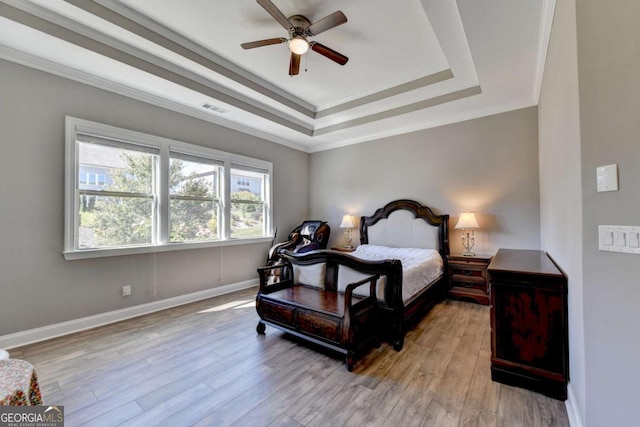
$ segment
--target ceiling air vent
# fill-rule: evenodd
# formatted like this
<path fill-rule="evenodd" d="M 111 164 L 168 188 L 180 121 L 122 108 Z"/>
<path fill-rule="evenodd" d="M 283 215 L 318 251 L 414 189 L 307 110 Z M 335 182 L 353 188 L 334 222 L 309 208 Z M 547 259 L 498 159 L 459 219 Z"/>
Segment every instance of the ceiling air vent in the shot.
<path fill-rule="evenodd" d="M 221 115 L 228 114 L 230 111 L 226 109 L 216 106 L 212 104 L 204 102 L 201 106 L 201 107 L 211 111 L 212 112 Z"/>

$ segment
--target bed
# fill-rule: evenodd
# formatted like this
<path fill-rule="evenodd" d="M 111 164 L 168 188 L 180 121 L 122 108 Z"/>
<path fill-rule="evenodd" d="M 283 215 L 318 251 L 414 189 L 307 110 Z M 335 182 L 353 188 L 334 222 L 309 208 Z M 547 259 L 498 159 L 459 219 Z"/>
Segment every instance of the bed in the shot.
<path fill-rule="evenodd" d="M 448 215 L 436 215 L 430 208 L 412 200 L 403 199 L 390 202 L 370 216 L 362 216 L 360 223 L 360 235 L 361 245 L 351 255 L 363 261 L 357 272 L 344 271 L 342 281 L 348 282 L 358 278 L 358 274 L 366 272 L 366 263 L 386 259 L 398 259 L 403 263 L 402 275 L 387 275 L 378 285 L 377 295 L 379 302 L 381 325 L 390 332 L 395 350 L 401 350 L 404 343 L 404 334 L 408 326 L 417 320 L 436 303 L 442 299 L 447 289 L 446 266 L 446 257 L 449 253 L 448 228 Z"/>

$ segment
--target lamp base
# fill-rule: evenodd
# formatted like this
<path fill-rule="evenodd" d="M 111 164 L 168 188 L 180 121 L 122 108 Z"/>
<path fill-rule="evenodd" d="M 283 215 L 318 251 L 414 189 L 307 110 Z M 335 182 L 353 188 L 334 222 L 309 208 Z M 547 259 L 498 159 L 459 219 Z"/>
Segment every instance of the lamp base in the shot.
<path fill-rule="evenodd" d="M 351 233 L 351 229 L 346 229 L 344 233 L 344 249 L 351 248 L 352 238 Z"/>
<path fill-rule="evenodd" d="M 462 244 L 464 251 L 462 254 L 463 257 L 474 257 L 475 253 L 471 252 L 475 242 L 474 234 L 474 230 L 472 229 L 470 230 L 466 230 L 462 237 Z"/>

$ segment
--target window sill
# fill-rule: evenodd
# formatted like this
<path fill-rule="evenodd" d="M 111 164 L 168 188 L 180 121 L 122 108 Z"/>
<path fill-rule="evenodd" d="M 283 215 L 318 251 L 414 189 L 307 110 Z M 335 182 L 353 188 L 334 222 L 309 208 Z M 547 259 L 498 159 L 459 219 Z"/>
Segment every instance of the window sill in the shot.
<path fill-rule="evenodd" d="M 234 239 L 218 241 L 191 243 L 176 243 L 152 246 L 142 246 L 122 248 L 98 249 L 94 249 L 67 251 L 62 252 L 66 261 L 74 260 L 96 258 L 142 254 L 181 250 L 198 249 L 242 245 L 270 242 L 274 239 L 271 235 L 266 237 L 247 239 Z"/>

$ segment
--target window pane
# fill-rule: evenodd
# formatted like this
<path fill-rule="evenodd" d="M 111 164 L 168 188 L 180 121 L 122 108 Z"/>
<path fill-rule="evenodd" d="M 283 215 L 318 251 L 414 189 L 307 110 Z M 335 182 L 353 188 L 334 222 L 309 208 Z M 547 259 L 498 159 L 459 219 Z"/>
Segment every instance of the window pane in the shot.
<path fill-rule="evenodd" d="M 79 248 L 83 249 L 148 244 L 153 243 L 152 235 L 153 225 L 153 198 L 126 197 L 90 196 L 81 196 L 78 204 L 81 208 L 79 215 Z"/>
<path fill-rule="evenodd" d="M 231 170 L 231 213 L 230 236 L 233 238 L 245 238 L 260 237 L 265 235 L 265 214 L 264 216 L 265 202 L 264 196 L 265 184 L 267 175 L 259 172 L 233 168 Z"/>
<path fill-rule="evenodd" d="M 206 159 L 199 160 L 194 156 L 184 156 L 178 153 L 170 159 L 170 196 L 171 196 L 169 217 L 170 225 L 170 242 L 182 242 L 215 240 L 219 239 L 218 189 L 220 166 Z"/>
<path fill-rule="evenodd" d="M 248 238 L 264 236 L 264 203 L 254 203 L 232 202 L 231 205 L 231 238 Z"/>
<path fill-rule="evenodd" d="M 170 202 L 170 242 L 177 242 L 217 240 L 219 239 L 218 217 L 218 203 L 213 201 L 177 200 L 173 198 Z"/>
<path fill-rule="evenodd" d="M 264 201 L 264 190 L 265 174 L 251 171 L 247 171 L 239 169 L 231 169 L 231 199 L 234 200 L 260 201 Z"/>
<path fill-rule="evenodd" d="M 158 155 L 148 153 L 138 152 L 121 148 L 87 143 L 78 143 L 79 149 L 79 190 L 105 190 L 119 192 L 125 192 L 149 194 L 153 192 L 155 178 L 153 169 Z"/>
<path fill-rule="evenodd" d="M 115 146 L 78 142 L 78 201 L 77 206 L 79 211 L 78 248 L 83 249 L 144 245 L 154 243 L 155 209 L 155 194 L 156 168 L 158 155 Z M 144 194 L 148 197 L 125 197 L 112 194 L 101 195 L 94 192 L 110 192 Z"/>
<path fill-rule="evenodd" d="M 176 195 L 207 198 L 214 199 L 218 199 L 218 176 L 219 166 L 205 163 L 201 163 L 172 158 L 170 161 L 170 191 L 171 195 Z"/>

